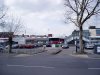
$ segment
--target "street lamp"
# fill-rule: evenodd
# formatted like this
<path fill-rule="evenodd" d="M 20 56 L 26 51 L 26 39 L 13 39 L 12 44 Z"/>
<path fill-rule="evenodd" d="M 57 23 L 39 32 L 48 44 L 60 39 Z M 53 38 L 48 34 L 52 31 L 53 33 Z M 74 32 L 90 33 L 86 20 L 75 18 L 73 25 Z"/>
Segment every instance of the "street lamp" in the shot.
<path fill-rule="evenodd" d="M 75 39 L 76 51 L 77 54 L 77 35 L 78 37 L 77 33 L 78 34 L 76 30 L 75 31 Z"/>

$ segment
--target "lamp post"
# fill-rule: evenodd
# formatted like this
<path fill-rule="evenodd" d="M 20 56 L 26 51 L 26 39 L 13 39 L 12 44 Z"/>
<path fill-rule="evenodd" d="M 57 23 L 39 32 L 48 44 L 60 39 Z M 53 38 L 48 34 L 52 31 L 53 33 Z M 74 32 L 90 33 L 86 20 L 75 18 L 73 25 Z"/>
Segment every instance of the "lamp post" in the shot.
<path fill-rule="evenodd" d="M 77 38 L 78 34 L 76 30 L 74 30 L 74 32 L 72 33 L 73 41 L 74 45 L 75 43 L 76 50 L 76 54 L 77 52 Z"/>
<path fill-rule="evenodd" d="M 76 50 L 76 54 L 77 52 L 77 31 L 75 29 L 75 40 Z"/>

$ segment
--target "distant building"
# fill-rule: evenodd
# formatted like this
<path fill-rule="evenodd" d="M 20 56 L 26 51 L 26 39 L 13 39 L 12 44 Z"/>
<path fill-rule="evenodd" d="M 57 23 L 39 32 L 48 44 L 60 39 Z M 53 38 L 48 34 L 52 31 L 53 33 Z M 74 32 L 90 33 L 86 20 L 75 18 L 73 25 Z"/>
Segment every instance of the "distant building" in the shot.
<path fill-rule="evenodd" d="M 74 37 L 79 37 L 80 33 L 79 35 L 79 30 L 74 30 L 71 35 Z M 83 30 L 83 36 L 85 37 L 89 37 L 90 35 L 90 34 L 89 30 Z"/>
<path fill-rule="evenodd" d="M 13 32 L 0 32 L 0 45 L 6 46 L 8 44 L 8 40 L 10 35 L 13 35 Z M 13 43 L 15 43 L 14 41 Z"/>
<path fill-rule="evenodd" d="M 64 43 L 64 39 L 62 38 L 49 38 L 50 45 L 51 44 L 60 44 Z"/>
<path fill-rule="evenodd" d="M 25 34 L 19 35 L 14 35 L 13 34 L 15 33 L 11 32 L 0 32 L 0 45 L 2 43 L 6 43 L 7 45 L 8 41 L 9 35 L 12 35 L 14 36 L 13 37 L 13 42 L 17 42 L 19 44 L 29 44 L 40 43 L 38 44 L 42 43 L 40 44 L 45 44 L 49 42 L 49 38 L 53 37 L 52 36 L 52 34 L 44 35 L 23 35 Z"/>
<path fill-rule="evenodd" d="M 98 42 L 100 42 L 100 28 L 96 28 L 95 26 L 90 26 L 89 28 L 90 36 L 89 36 L 91 41 L 95 43 Z"/>
<path fill-rule="evenodd" d="M 95 26 L 90 26 L 88 30 L 83 30 L 83 41 L 86 42 L 91 42 L 95 43 L 100 42 L 100 28 L 96 28 Z M 66 42 L 70 43 L 70 44 L 74 43 L 76 39 L 79 40 L 79 34 L 80 36 L 79 31 L 80 30 L 74 30 L 71 35 L 66 38 Z"/>
<path fill-rule="evenodd" d="M 48 37 L 53 37 L 53 35 L 52 34 L 48 34 Z"/>
<path fill-rule="evenodd" d="M 94 26 L 90 26 L 89 28 L 90 36 L 96 36 L 96 27 Z"/>

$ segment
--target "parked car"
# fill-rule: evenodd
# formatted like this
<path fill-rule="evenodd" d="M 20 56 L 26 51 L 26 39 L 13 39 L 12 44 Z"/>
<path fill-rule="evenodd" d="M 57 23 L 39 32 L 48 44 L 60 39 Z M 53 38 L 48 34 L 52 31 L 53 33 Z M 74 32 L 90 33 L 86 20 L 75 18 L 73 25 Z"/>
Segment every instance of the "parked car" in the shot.
<path fill-rule="evenodd" d="M 93 49 L 94 48 L 94 44 L 90 43 L 86 43 L 88 44 L 85 44 L 85 49 Z"/>
<path fill-rule="evenodd" d="M 13 47 L 11 48 L 15 49 L 19 48 L 19 45 L 17 44 L 15 44 L 11 46 Z"/>
<path fill-rule="evenodd" d="M 65 49 L 69 48 L 68 44 L 64 44 L 61 46 L 64 50 Z"/>
<path fill-rule="evenodd" d="M 93 45 L 100 45 L 100 42 L 98 42 Z"/>
<path fill-rule="evenodd" d="M 51 44 L 46 44 L 46 47 L 51 47 Z"/>
<path fill-rule="evenodd" d="M 43 47 L 43 44 L 38 44 L 38 47 Z"/>
<path fill-rule="evenodd" d="M 17 44 L 13 44 L 12 46 L 12 50 L 13 49 L 19 48 L 19 45 Z M 8 49 L 9 47 L 9 45 L 8 45 L 4 48 Z"/>
<path fill-rule="evenodd" d="M 43 47 L 43 45 L 41 44 L 34 44 L 35 49 L 36 48 L 39 47 Z"/>
<path fill-rule="evenodd" d="M 30 49 L 34 47 L 33 46 L 32 44 L 26 44 L 25 47 L 26 48 Z"/>
<path fill-rule="evenodd" d="M 0 45 L 0 51 L 1 53 L 4 49 L 4 46 Z"/>
<path fill-rule="evenodd" d="M 24 47 L 25 49 L 25 44 L 19 44 L 19 48 L 23 49 Z"/>
<path fill-rule="evenodd" d="M 37 48 L 39 46 L 37 45 L 33 45 L 33 48 Z"/>

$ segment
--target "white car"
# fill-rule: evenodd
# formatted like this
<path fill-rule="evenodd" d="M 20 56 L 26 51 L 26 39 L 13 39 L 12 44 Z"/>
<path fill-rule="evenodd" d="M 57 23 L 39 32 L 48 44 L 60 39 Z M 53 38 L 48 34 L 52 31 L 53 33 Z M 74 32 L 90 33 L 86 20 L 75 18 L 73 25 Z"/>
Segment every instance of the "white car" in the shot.
<path fill-rule="evenodd" d="M 90 43 L 87 43 L 85 46 L 86 49 L 93 49 L 94 48 L 94 44 Z"/>

